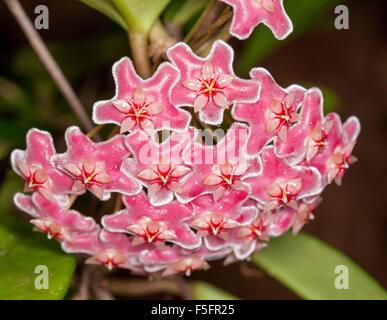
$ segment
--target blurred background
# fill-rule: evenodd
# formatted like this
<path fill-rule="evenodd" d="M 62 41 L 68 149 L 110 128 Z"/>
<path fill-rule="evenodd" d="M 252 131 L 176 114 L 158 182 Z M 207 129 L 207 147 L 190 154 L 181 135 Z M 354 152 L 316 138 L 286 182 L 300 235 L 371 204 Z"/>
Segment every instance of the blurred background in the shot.
<path fill-rule="evenodd" d="M 323 194 L 324 200 L 315 213 L 316 219 L 305 227 L 304 231 L 312 234 L 342 251 L 370 273 L 382 286 L 387 287 L 387 207 L 385 199 L 387 192 L 386 150 L 387 146 L 387 94 L 387 2 L 382 0 L 359 0 L 345 1 L 323 0 L 285 0 L 285 7 L 294 23 L 295 31 L 284 41 L 276 41 L 270 31 L 262 25 L 258 27 L 250 39 L 244 42 L 233 39 L 229 42 L 237 50 L 236 73 L 245 77 L 252 66 L 262 66 L 268 69 L 280 85 L 284 87 L 296 83 L 309 87 L 318 86 L 323 89 L 326 112 L 336 110 L 344 120 L 352 114 L 360 118 L 362 130 L 354 153 L 360 160 L 349 169 L 340 188 L 335 185 L 329 186 Z M 21 181 L 10 172 L 9 154 L 15 148 L 25 148 L 25 135 L 30 126 L 50 131 L 54 137 L 58 151 L 64 151 L 63 133 L 68 125 L 79 124 L 40 61 L 30 47 L 25 37 L 2 1 L 0 1 L 1 30 L 0 79 L 0 209 L 14 210 L 11 200 L 16 185 L 21 186 Z M 93 102 L 114 96 L 114 85 L 111 73 L 111 65 L 121 57 L 130 54 L 126 32 L 121 27 L 91 8 L 76 0 L 59 1 L 49 0 L 20 1 L 31 19 L 35 20 L 34 8 L 41 3 L 49 7 L 49 29 L 38 31 L 41 35 L 90 114 Z M 244 299 L 298 299 L 296 295 L 268 275 L 245 262 L 222 267 L 221 262 L 213 262 L 210 270 L 206 272 L 195 272 L 191 278 L 205 280 Z M 349 30 L 337 30 L 334 26 L 334 6 L 344 3 L 349 9 Z M 172 18 L 168 7 L 163 16 L 164 22 Z M 123 276 L 130 277 L 129 273 L 122 271 Z"/>

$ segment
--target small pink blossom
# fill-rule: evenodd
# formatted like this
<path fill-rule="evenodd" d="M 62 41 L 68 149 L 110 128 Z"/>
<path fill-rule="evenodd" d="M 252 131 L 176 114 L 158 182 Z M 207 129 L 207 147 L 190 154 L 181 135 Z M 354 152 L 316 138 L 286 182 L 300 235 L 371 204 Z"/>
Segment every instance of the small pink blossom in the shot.
<path fill-rule="evenodd" d="M 14 198 L 14 201 L 17 207 L 33 217 L 30 221 L 34 226 L 34 230 L 45 233 L 49 239 L 54 238 L 60 241 L 71 243 L 77 242 L 79 238 L 86 234 L 95 232 L 98 228 L 94 220 L 90 217 L 86 217 L 74 210 L 66 211 L 57 202 L 48 200 L 39 193 L 34 193 L 31 197 L 20 193 L 17 193 Z"/>
<path fill-rule="evenodd" d="M 178 76 L 178 71 L 169 63 L 162 63 L 151 78 L 144 80 L 139 77 L 136 73 L 132 61 L 128 58 L 122 58 L 113 67 L 113 74 L 116 84 L 116 95 L 110 100 L 97 102 L 93 108 L 93 119 L 96 124 L 115 123 L 121 127 L 120 132 L 124 133 L 128 131 L 132 132 L 138 130 L 143 130 L 153 137 L 155 131 L 166 129 L 182 130 L 186 130 L 190 121 L 190 116 L 188 112 L 176 107 L 169 102 L 169 93 L 172 86 L 176 81 Z"/>
<path fill-rule="evenodd" d="M 185 133 L 179 133 L 175 132 L 160 144 L 156 143 L 147 135 L 140 131 L 130 135 L 126 139 L 126 144 L 133 155 L 133 158 L 127 159 L 124 163 L 122 169 L 128 176 L 142 184 L 148 189 L 148 196 L 152 205 L 162 205 L 171 202 L 175 196 L 182 193 L 181 179 L 185 177 L 191 171 L 190 167 L 184 164 L 181 156 L 183 149 L 191 138 L 193 133 L 190 130 Z"/>
<path fill-rule="evenodd" d="M 77 194 L 82 194 L 88 189 L 101 200 L 109 200 L 111 192 L 120 192 L 124 194 L 137 194 L 140 190 L 140 185 L 121 172 L 121 163 L 131 154 L 125 145 L 123 136 L 118 135 L 105 142 L 95 143 L 82 133 L 78 127 L 71 127 L 66 130 L 66 135 L 67 151 L 63 154 L 59 154 L 52 157 L 53 163 L 66 173 L 73 177 L 73 184 L 67 192 Z"/>
<path fill-rule="evenodd" d="M 27 149 L 24 151 L 18 149 L 13 151 L 11 157 L 12 166 L 15 172 L 21 176 L 26 180 L 24 192 L 37 191 L 50 201 L 56 196 L 60 195 L 60 199 L 64 201 L 63 197 L 72 183 L 72 179 L 52 165 L 49 159 L 56 153 L 53 141 L 51 135 L 47 132 L 36 129 L 31 129 L 27 134 Z"/>
<path fill-rule="evenodd" d="M 178 273 L 182 273 L 186 275 L 186 276 L 190 276 L 192 272 L 192 271 L 197 270 L 202 270 L 200 269 L 206 270 L 210 268 L 209 264 L 205 261 L 197 257 L 193 256 L 191 257 L 185 257 L 170 265 L 163 271 L 162 276 L 168 276 L 173 275 Z"/>
<path fill-rule="evenodd" d="M 289 162 L 296 164 L 300 162 L 304 159 L 308 162 L 310 162 L 316 154 L 322 151 L 327 142 L 327 138 L 334 124 L 334 121 L 329 114 L 324 120 L 323 113 L 323 99 L 321 91 L 315 87 L 306 92 L 302 106 L 301 117 L 300 121 L 289 129 L 286 142 L 282 141 L 281 139 L 277 139 L 275 144 L 277 157 L 285 158 Z"/>
<path fill-rule="evenodd" d="M 261 155 L 263 167 L 262 172 L 259 176 L 247 178 L 245 182 L 249 184 L 252 190 L 251 197 L 260 202 L 264 207 L 264 211 L 269 211 L 280 206 L 289 206 L 293 208 L 297 208 L 297 200 L 307 197 L 319 194 L 323 188 L 321 176 L 318 171 L 314 167 L 291 166 L 282 159 L 275 156 L 274 150 L 274 146 L 269 146 L 262 151 Z"/>
<path fill-rule="evenodd" d="M 293 85 L 285 89 L 278 86 L 268 71 L 263 68 L 256 68 L 251 70 L 250 75 L 252 79 L 258 81 L 261 85 L 260 99 L 255 103 L 237 103 L 232 111 L 233 117 L 237 120 L 247 122 L 250 126 L 251 133 L 247 147 L 247 151 L 249 155 L 254 156 L 258 154 L 264 146 L 277 136 L 285 143 L 287 142 L 287 133 L 291 125 L 295 123 L 299 120 L 300 116 L 297 112 L 303 100 L 305 89 L 297 85 Z"/>
<path fill-rule="evenodd" d="M 137 245 L 145 243 L 154 244 L 157 246 L 162 246 L 167 241 L 178 244 L 180 246 L 187 249 L 192 249 L 200 246 L 201 242 L 200 238 L 193 233 L 188 226 L 188 221 L 192 218 L 194 213 L 191 206 L 182 204 L 175 201 L 162 206 L 152 206 L 144 192 L 134 196 L 128 196 L 123 199 L 126 209 L 111 215 L 105 216 L 102 220 L 103 226 L 108 230 L 112 232 L 123 232 L 131 234 L 134 236 L 132 245 Z"/>
<path fill-rule="evenodd" d="M 197 142 L 191 143 L 183 152 L 183 161 L 192 168 L 192 172 L 187 175 L 182 184 L 182 192 L 178 198 L 180 201 L 187 202 L 202 194 L 211 193 L 215 202 L 233 192 L 248 194 L 250 191 L 249 186 L 243 181 L 246 177 L 259 174 L 260 168 L 260 159 L 248 159 L 246 153 L 246 145 L 249 134 L 248 128 L 245 125 L 234 123 L 229 129 L 226 136 L 217 143 L 216 147 L 210 146 L 205 146 Z"/>
<path fill-rule="evenodd" d="M 138 262 L 137 257 L 140 252 L 146 249 L 145 247 L 137 247 L 132 244 L 133 239 L 129 239 L 123 233 L 113 233 L 102 229 L 96 240 L 90 249 L 94 254 L 90 258 L 86 260 L 87 264 L 105 265 L 110 271 L 114 268 L 120 268 L 129 269 L 137 273 L 143 273 L 143 269 Z"/>
<path fill-rule="evenodd" d="M 292 224 L 293 226 L 293 235 L 296 235 L 307 222 L 314 219 L 314 217 L 313 213 L 317 206 L 318 206 L 322 199 L 321 198 L 317 198 L 314 202 L 310 203 L 310 204 L 303 202 L 299 205 L 298 209 L 295 214 L 293 220 Z"/>
<path fill-rule="evenodd" d="M 287 37 L 293 31 L 293 26 L 291 21 L 284 10 L 283 0 L 219 0 L 233 7 L 234 13 L 232 23 L 230 29 L 230 33 L 239 39 L 247 39 L 258 24 L 262 23 L 271 29 L 275 37 L 281 40 Z"/>
<path fill-rule="evenodd" d="M 180 42 L 168 50 L 168 58 L 176 65 L 180 72 L 180 79 L 173 88 L 171 92 L 171 100 L 173 104 L 180 106 L 194 106 L 194 112 L 199 112 L 199 117 L 201 121 L 210 124 L 217 125 L 222 122 L 224 109 L 229 109 L 235 102 L 257 102 L 259 95 L 259 85 L 254 81 L 242 79 L 235 76 L 232 66 L 233 58 L 234 54 L 232 48 L 223 41 L 217 40 L 214 44 L 210 53 L 207 57 L 203 59 L 195 55 L 186 43 Z"/>
<path fill-rule="evenodd" d="M 360 130 L 360 125 L 359 120 L 355 117 L 351 117 L 342 125 L 340 118 L 337 114 L 331 113 L 325 117 L 326 121 L 331 121 L 330 129 L 329 133 L 326 137 L 323 150 L 322 148 L 310 161 L 305 160 L 299 164 L 306 165 L 317 168 L 324 179 L 324 183 L 331 183 L 333 180 L 340 185 L 343 176 L 350 164 L 354 163 L 357 159 L 351 154 L 356 143 Z"/>
<path fill-rule="evenodd" d="M 228 240 L 228 231 L 240 226 L 241 224 L 253 219 L 257 214 L 257 209 L 254 207 L 241 207 L 246 199 L 246 194 L 240 193 L 233 193 L 226 197 L 222 197 L 222 200 L 215 202 L 211 195 L 204 195 L 197 198 L 191 203 L 195 209 L 195 218 L 191 221 L 190 225 L 197 230 L 197 235 L 201 237 L 207 237 L 211 235 L 219 237 L 225 240 Z"/>

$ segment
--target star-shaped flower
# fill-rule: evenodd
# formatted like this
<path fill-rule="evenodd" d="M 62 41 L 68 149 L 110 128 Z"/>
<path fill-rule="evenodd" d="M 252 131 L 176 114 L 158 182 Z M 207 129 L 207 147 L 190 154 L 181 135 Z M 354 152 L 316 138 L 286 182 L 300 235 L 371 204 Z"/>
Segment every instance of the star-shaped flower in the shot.
<path fill-rule="evenodd" d="M 82 194 L 88 189 L 95 195 L 102 200 L 108 200 L 111 192 L 120 192 L 124 194 L 137 194 L 141 189 L 140 184 L 134 181 L 121 172 L 121 165 L 123 160 L 127 159 L 130 153 L 124 143 L 124 136 L 118 135 L 105 142 L 95 143 L 82 133 L 78 127 L 73 126 L 67 129 L 65 135 L 67 146 L 67 150 L 65 153 L 56 155 L 52 157 L 52 162 L 59 168 L 73 177 L 73 185 L 67 190 L 71 193 Z"/>
<path fill-rule="evenodd" d="M 112 232 L 124 232 L 134 235 L 132 245 L 137 245 L 145 243 L 154 244 L 161 247 L 167 241 L 174 243 L 186 249 L 194 249 L 201 245 L 201 239 L 193 233 L 188 226 L 188 221 L 193 217 L 194 213 L 190 205 L 181 204 L 175 201 L 162 206 L 152 206 L 148 198 L 144 192 L 134 196 L 127 196 L 123 198 L 126 209 L 118 212 L 114 214 L 103 217 L 102 222 L 103 226 L 108 230 Z"/>
<path fill-rule="evenodd" d="M 169 137 L 160 144 L 156 143 L 146 134 L 140 131 L 130 135 L 126 139 L 126 144 L 133 155 L 133 158 L 127 159 L 124 163 L 122 169 L 126 174 L 145 186 L 148 190 L 148 196 L 152 205 L 158 206 L 166 204 L 172 201 L 174 196 L 182 192 L 181 179 L 191 171 L 191 168 L 183 163 L 181 154 L 183 149 L 191 139 L 193 135 L 192 129 L 184 133 L 173 132 Z"/>
<path fill-rule="evenodd" d="M 293 26 L 291 21 L 284 10 L 283 0 L 219 0 L 233 7 L 234 13 L 230 29 L 230 33 L 239 39 L 247 39 L 258 24 L 262 23 L 271 29 L 275 37 L 280 40 L 285 38 L 293 31 Z"/>
<path fill-rule="evenodd" d="M 232 193 L 228 196 L 224 197 L 215 203 L 211 195 L 202 195 L 195 199 L 192 203 L 195 209 L 195 218 L 190 222 L 190 226 L 197 230 L 197 236 L 204 237 L 205 244 L 208 249 L 212 251 L 217 251 L 230 246 L 228 241 L 230 232 L 240 227 L 249 223 L 257 216 L 258 212 L 257 208 L 254 206 L 245 206 L 246 194 L 240 193 Z"/>
<path fill-rule="evenodd" d="M 26 180 L 25 187 L 25 191 L 37 191 L 50 201 L 56 196 L 60 195 L 60 197 L 55 197 L 62 202 L 65 202 L 67 190 L 71 187 L 72 179 L 67 175 L 53 166 L 50 161 L 50 158 L 56 153 L 53 141 L 51 135 L 47 132 L 36 129 L 30 129 L 27 135 L 26 145 L 27 146 L 25 151 L 17 149 L 12 152 L 11 157 L 12 166 L 14 171 Z"/>
<path fill-rule="evenodd" d="M 210 54 L 204 59 L 199 57 L 194 54 L 189 46 L 182 42 L 180 42 L 168 50 L 168 57 L 177 67 L 180 71 L 180 79 L 173 88 L 171 92 L 171 100 L 175 105 L 182 106 L 194 106 L 194 112 L 199 112 L 199 117 L 201 121 L 209 124 L 218 125 L 222 122 L 224 109 L 229 109 L 235 102 L 257 102 L 259 95 L 259 85 L 255 81 L 238 78 L 233 72 L 232 65 L 234 53 L 231 47 L 221 40 L 216 40 Z"/>
<path fill-rule="evenodd" d="M 123 268 L 128 269 L 136 273 L 143 274 L 144 272 L 143 267 L 139 264 L 138 257 L 140 253 L 149 247 L 145 245 L 141 246 L 136 246 L 132 244 L 133 240 L 121 233 L 115 233 L 102 229 L 97 236 L 94 242 L 89 248 L 93 255 L 89 259 L 85 260 L 87 264 L 105 265 L 110 271 L 114 268 Z M 78 248 L 73 246 L 71 251 L 76 252 Z"/>
<path fill-rule="evenodd" d="M 246 177 L 254 175 L 258 175 L 261 167 L 259 158 L 253 159 L 246 158 L 246 145 L 249 134 L 248 126 L 238 123 L 234 123 L 227 132 L 226 136 L 219 141 L 216 147 L 203 145 L 197 142 L 190 143 L 183 153 L 183 159 L 186 164 L 192 167 L 192 171 L 182 180 L 182 192 L 178 196 L 178 201 L 187 202 L 202 194 L 211 193 L 215 202 L 222 197 L 234 192 L 248 194 L 250 191 L 248 185 L 243 182 Z"/>
<path fill-rule="evenodd" d="M 275 156 L 273 145 L 263 149 L 261 155 L 263 168 L 262 173 L 258 176 L 248 178 L 244 181 L 251 186 L 252 192 L 250 196 L 260 202 L 264 207 L 265 212 L 272 210 L 280 206 L 289 206 L 297 210 L 297 200 L 319 194 L 322 190 L 323 186 L 321 176 L 318 171 L 314 167 L 291 166 L 282 159 Z"/>
<path fill-rule="evenodd" d="M 98 230 L 98 228 L 94 220 L 90 217 L 86 217 L 74 210 L 65 211 L 60 204 L 54 201 L 49 201 L 39 193 L 35 192 L 31 197 L 18 192 L 13 199 L 17 207 L 33 217 L 30 221 L 34 226 L 34 230 L 47 234 L 48 239 L 54 238 L 60 241 L 71 243 L 77 242 L 79 238 L 90 233 L 92 233 Z"/>
<path fill-rule="evenodd" d="M 354 163 L 357 159 L 351 155 L 360 131 L 360 124 L 358 118 L 353 116 L 351 117 L 342 125 L 340 118 L 337 114 L 331 113 L 326 116 L 326 118 L 333 122 L 330 131 L 325 140 L 324 148 L 309 161 L 305 160 L 299 164 L 312 166 L 318 169 L 324 179 L 324 183 L 331 183 L 333 180 L 340 185 L 343 176 L 350 164 Z"/>
<path fill-rule="evenodd" d="M 250 126 L 251 134 L 248 142 L 247 149 L 248 154 L 252 156 L 259 154 L 264 146 L 277 136 L 283 141 L 287 142 L 287 133 L 291 125 L 297 122 L 300 116 L 297 111 L 303 100 L 305 89 L 297 85 L 292 85 L 285 89 L 279 87 L 266 69 L 262 68 L 256 68 L 251 70 L 250 74 L 251 78 L 257 81 L 261 84 L 261 88 L 260 99 L 255 103 L 237 103 L 232 111 L 233 117 L 237 120 L 247 122 Z"/>
<path fill-rule="evenodd" d="M 192 271 L 201 269 L 208 270 L 210 267 L 206 260 L 210 260 L 223 257 L 231 250 L 220 250 L 220 252 L 216 253 L 210 251 L 203 246 L 190 251 L 181 248 L 177 246 L 171 246 L 173 247 L 157 248 L 154 250 L 146 250 L 141 253 L 140 260 L 144 265 L 144 269 L 148 272 L 157 272 L 162 270 L 162 276 L 167 276 L 180 273 L 190 277 Z"/>
<path fill-rule="evenodd" d="M 116 95 L 110 100 L 97 102 L 93 107 L 93 121 L 98 124 L 110 123 L 114 123 L 120 126 L 121 133 L 141 130 L 147 132 L 152 138 L 155 132 L 166 129 L 181 130 L 186 130 L 190 121 L 190 116 L 188 112 L 176 107 L 170 103 L 169 96 L 170 90 L 172 86 L 176 81 L 178 77 L 178 71 L 169 63 L 162 63 L 151 78 L 144 80 L 139 77 L 136 73 L 132 61 L 128 58 L 122 58 L 113 67 L 113 74 L 116 84 Z"/>

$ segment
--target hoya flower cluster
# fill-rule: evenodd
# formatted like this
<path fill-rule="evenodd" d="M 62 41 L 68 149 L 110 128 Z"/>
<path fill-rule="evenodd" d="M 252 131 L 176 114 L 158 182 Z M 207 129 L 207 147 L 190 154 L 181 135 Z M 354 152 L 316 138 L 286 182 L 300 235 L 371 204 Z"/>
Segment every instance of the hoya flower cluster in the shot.
<path fill-rule="evenodd" d="M 26 151 L 16 150 L 12 153 L 12 164 L 15 171 L 26 180 L 25 191 L 33 195 L 18 193 L 14 199 L 19 208 L 32 216 L 31 222 L 36 229 L 60 241 L 64 252 L 89 254 L 88 263 L 129 269 L 138 274 L 160 274 L 164 276 L 180 273 L 190 274 L 193 270 L 209 268 L 208 260 L 224 259 L 225 263 L 247 259 L 254 253 L 267 245 L 270 238 L 279 236 L 291 228 L 295 235 L 308 220 L 313 218 L 313 212 L 321 200 L 320 196 L 324 188 L 333 181 L 339 184 L 348 166 L 356 160 L 351 154 L 360 130 L 359 120 L 352 116 L 343 124 L 336 112 L 323 116 L 323 99 L 319 88 L 308 89 L 295 85 L 285 88 L 279 87 L 266 69 L 252 68 L 249 79 L 240 79 L 232 70 L 233 51 L 226 43 L 216 40 L 210 54 L 204 59 L 195 55 L 186 43 L 178 43 L 167 51 L 169 62 L 162 63 L 151 78 L 143 79 L 138 76 L 130 59 L 124 57 L 113 66 L 113 74 L 116 85 L 116 95 L 110 100 L 97 102 L 93 108 L 93 121 L 98 124 L 117 124 L 121 132 L 104 142 L 95 143 L 76 126 L 68 128 L 65 134 L 67 149 L 65 153 L 57 154 L 50 133 L 34 129 L 28 131 Z M 226 0 L 236 11 L 230 31 L 241 38 L 247 37 L 259 21 L 271 25 L 277 38 L 283 38 L 291 29 L 291 24 L 284 12 L 281 0 L 251 0 L 237 1 Z M 88 192 L 102 201 L 110 200 L 112 194 L 122 195 L 124 209 L 105 215 L 100 219 L 67 208 L 70 195 L 81 195 Z M 189 125 L 199 121 L 215 128 L 224 122 L 223 117 L 226 109 L 230 109 L 233 120 L 223 138 L 218 139 L 216 145 L 204 144 L 199 129 Z M 158 133 L 171 133 L 160 142 Z"/>

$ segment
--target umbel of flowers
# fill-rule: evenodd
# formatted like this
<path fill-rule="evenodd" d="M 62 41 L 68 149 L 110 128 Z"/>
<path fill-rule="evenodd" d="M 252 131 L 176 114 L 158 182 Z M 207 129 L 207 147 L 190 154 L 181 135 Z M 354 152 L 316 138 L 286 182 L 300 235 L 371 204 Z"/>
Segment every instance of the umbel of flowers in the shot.
<path fill-rule="evenodd" d="M 339 185 L 344 174 L 355 158 L 351 155 L 360 130 L 358 118 L 351 117 L 343 123 L 336 113 L 323 114 L 323 96 L 318 88 L 306 89 L 295 84 L 283 89 L 278 86 L 268 71 L 260 67 L 250 70 L 250 79 L 241 79 L 232 71 L 233 51 L 225 42 L 219 40 L 214 43 L 210 54 L 204 59 L 195 55 L 187 44 L 179 42 L 167 51 L 169 61 L 161 64 L 150 79 L 143 79 L 138 76 L 130 59 L 124 57 L 113 65 L 113 74 L 116 85 L 116 94 L 111 100 L 97 102 L 93 108 L 93 119 L 96 124 L 112 123 L 120 127 L 120 132 L 106 141 L 95 143 L 75 125 L 67 129 L 65 135 L 67 151 L 61 154 L 56 152 L 52 137 L 48 132 L 32 129 L 28 132 L 26 150 L 14 150 L 11 157 L 13 168 L 25 181 L 25 194 L 17 193 L 14 198 L 16 205 L 30 215 L 34 229 L 60 241 L 64 252 L 89 254 L 88 263 L 129 269 L 135 273 L 148 275 L 157 273 L 166 276 L 178 273 L 189 275 L 193 270 L 209 268 L 208 260 L 224 259 L 225 264 L 249 258 L 252 254 L 267 246 L 271 237 L 278 237 L 292 227 L 294 235 L 310 220 L 321 199 L 320 195 L 326 186 L 334 181 Z M 241 38 L 247 37 L 258 23 L 263 22 L 271 27 L 277 38 L 284 38 L 291 30 L 291 23 L 284 12 L 281 0 L 221 0 L 233 6 L 235 13 L 230 33 Z M 112 194 L 122 197 L 124 208 L 103 216 L 98 222 L 87 213 L 83 214 L 69 208 L 69 199 L 87 192 L 103 201 L 109 200 Z M 202 141 L 200 131 L 189 123 L 199 122 L 216 127 L 223 123 L 224 111 L 231 108 L 232 121 L 225 135 L 214 145 Z M 170 135 L 159 142 L 159 134 L 166 132 Z"/>

